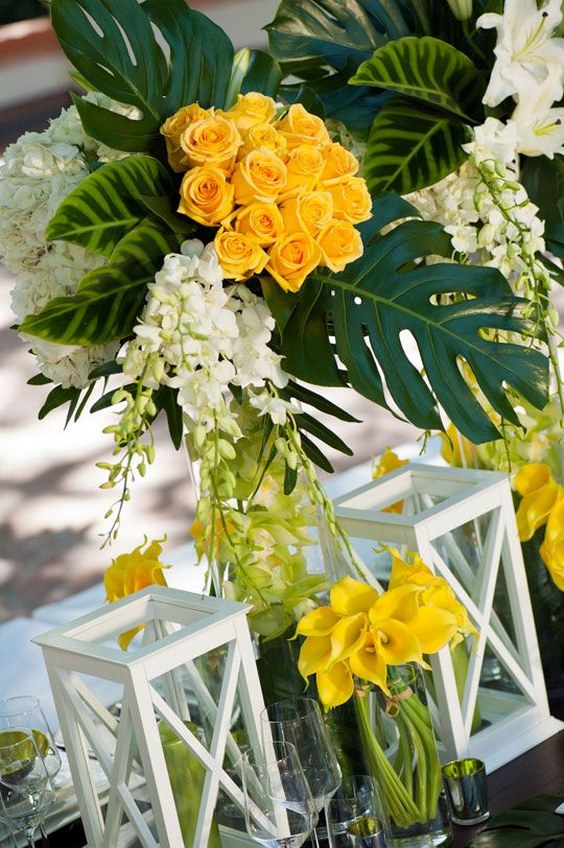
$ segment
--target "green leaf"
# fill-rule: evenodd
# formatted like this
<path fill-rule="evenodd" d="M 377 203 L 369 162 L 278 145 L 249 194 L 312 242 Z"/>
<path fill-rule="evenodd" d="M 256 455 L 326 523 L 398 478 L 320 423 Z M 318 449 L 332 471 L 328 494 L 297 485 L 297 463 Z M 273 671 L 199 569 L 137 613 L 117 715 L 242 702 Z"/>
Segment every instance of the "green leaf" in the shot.
<path fill-rule="evenodd" d="M 359 423 L 359 420 L 349 413 L 343 408 L 335 404 L 327 398 L 320 394 L 294 381 L 289 381 L 287 390 L 281 390 L 280 393 L 282 397 L 292 397 L 314 407 L 318 410 L 349 423 Z"/>
<path fill-rule="evenodd" d="M 504 277 L 495 269 L 462 266 L 452 263 L 421 264 L 420 259 L 432 255 L 451 256 L 449 238 L 437 223 L 410 220 L 374 240 L 365 250 L 364 255 L 338 275 L 319 269 L 313 273 L 297 295 L 285 295 L 285 314 L 281 345 L 286 370 L 299 379 L 321 382 L 320 376 L 337 372 L 337 358 L 347 368 L 347 380 L 359 393 L 387 407 L 382 377 L 399 411 L 419 428 L 440 428 L 439 404 L 460 431 L 476 443 L 498 438 L 498 433 L 463 378 L 459 362 L 467 361 L 488 401 L 504 418 L 519 423 L 504 391 L 509 384 L 533 404 L 542 407 L 546 401 L 548 361 L 540 353 L 512 343 L 491 340 L 495 330 L 521 333 L 532 332 L 532 323 L 522 317 L 526 302 L 514 297 Z M 404 349 L 402 336 L 408 331 L 423 362 L 425 380 Z M 324 326 L 326 335 L 320 344 L 311 341 L 310 325 L 317 335 Z M 278 311 L 279 293 L 274 300 L 274 315 Z M 264 292 L 271 303 L 269 287 Z"/>
<path fill-rule="evenodd" d="M 551 160 L 544 156 L 525 159 L 521 179 L 531 200 L 539 207 L 541 217 L 545 224 L 545 237 L 547 248 L 557 257 L 564 260 L 564 217 L 562 209 L 564 202 L 564 163 L 561 156 L 556 156 Z"/>
<path fill-rule="evenodd" d="M 67 423 L 72 414 L 80 396 L 81 390 L 75 387 L 64 388 L 59 385 L 53 388 L 49 393 L 43 405 L 38 412 L 38 419 L 41 420 L 47 416 L 53 410 L 67 403 L 71 404 L 70 405 L 69 413 L 67 419 Z"/>
<path fill-rule="evenodd" d="M 75 296 L 54 298 L 36 315 L 26 317 L 20 327 L 21 331 L 50 341 L 72 345 L 102 345 L 114 340 L 124 339 L 130 334 L 143 306 L 147 286 L 161 267 L 164 255 L 178 250 L 183 240 L 181 236 L 164 229 L 159 222 L 146 219 L 120 241 L 107 265 L 86 274 L 81 281 Z"/>
<path fill-rule="evenodd" d="M 172 178 L 167 168 L 155 158 L 148 156 L 130 156 L 115 162 L 109 162 L 84 179 L 64 200 L 49 223 L 46 232 L 47 240 L 66 240 L 109 258 L 118 244 L 148 213 L 141 195 L 160 196 L 173 190 Z"/>
<path fill-rule="evenodd" d="M 293 491 L 296 485 L 298 476 L 296 469 L 292 468 L 286 463 L 284 470 L 284 486 L 283 491 L 286 496 L 290 495 Z"/>
<path fill-rule="evenodd" d="M 155 403 L 158 410 L 164 410 L 167 420 L 168 428 L 172 443 L 177 450 L 182 446 L 183 440 L 183 431 L 182 410 L 178 403 L 177 399 L 178 391 L 167 386 L 161 386 L 154 397 Z"/>
<path fill-rule="evenodd" d="M 310 432 L 314 436 L 336 450 L 337 450 L 352 457 L 353 452 L 338 435 L 308 413 L 301 413 L 298 418 L 300 429 Z"/>
<path fill-rule="evenodd" d="M 458 168 L 468 158 L 461 145 L 468 140 L 466 125 L 457 117 L 428 107 L 400 96 L 393 96 L 378 112 L 370 130 L 364 163 L 364 170 L 369 189 L 374 194 L 391 190 L 403 195 L 433 184 Z"/>
<path fill-rule="evenodd" d="M 241 94 L 258 91 L 268 96 L 275 98 L 277 94 L 282 78 L 282 71 L 279 64 L 273 57 L 261 50 L 252 49 L 249 52 L 248 66 L 241 87 Z"/>
<path fill-rule="evenodd" d="M 410 36 L 393 41 L 378 49 L 370 59 L 362 63 L 353 77 L 349 80 L 350 84 L 383 88 L 423 102 L 453 114 L 470 123 L 478 108 L 478 119 L 484 115 L 481 100 L 485 86 L 483 79 L 467 56 L 439 39 L 427 36 L 419 38 Z"/>
<path fill-rule="evenodd" d="M 541 795 L 532 798 L 491 819 L 481 832 L 470 841 L 469 848 L 564 848 L 564 820 L 562 816 L 554 813 L 555 808 L 563 801 L 561 796 Z"/>
<path fill-rule="evenodd" d="M 27 385 L 38 385 L 36 386 L 46 385 L 53 382 L 50 378 L 41 373 L 39 373 L 27 380 Z"/>
<path fill-rule="evenodd" d="M 166 2 L 122 0 L 114 4 L 108 0 L 51 0 L 53 27 L 66 56 L 88 86 L 104 93 L 114 100 L 138 108 L 139 118 L 110 114 L 107 110 L 84 101 L 78 106 L 87 133 L 107 144 L 130 151 L 163 149 L 159 129 L 166 118 L 182 106 L 196 101 L 205 107 L 212 105 L 223 106 L 233 59 L 233 47 L 227 35 L 206 16 L 189 8 L 183 0 L 170 0 Z"/>

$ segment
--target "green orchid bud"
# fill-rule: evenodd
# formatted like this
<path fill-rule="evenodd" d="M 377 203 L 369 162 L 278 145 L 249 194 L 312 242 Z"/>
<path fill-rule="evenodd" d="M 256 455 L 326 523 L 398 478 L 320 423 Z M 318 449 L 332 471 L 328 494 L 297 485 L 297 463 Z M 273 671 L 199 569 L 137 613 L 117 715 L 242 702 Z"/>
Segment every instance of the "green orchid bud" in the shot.
<path fill-rule="evenodd" d="M 447 0 L 447 1 L 454 16 L 460 21 L 465 21 L 469 19 L 472 13 L 472 0 Z"/>

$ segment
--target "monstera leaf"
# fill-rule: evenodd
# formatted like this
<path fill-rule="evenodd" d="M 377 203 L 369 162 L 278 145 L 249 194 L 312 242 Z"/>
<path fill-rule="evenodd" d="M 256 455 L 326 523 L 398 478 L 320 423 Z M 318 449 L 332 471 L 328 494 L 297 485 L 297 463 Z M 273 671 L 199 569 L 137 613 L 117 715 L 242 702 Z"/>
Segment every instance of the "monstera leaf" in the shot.
<path fill-rule="evenodd" d="M 406 220 L 381 237 L 376 228 L 399 211 L 403 218 L 410 207 L 396 198 L 376 198 L 376 215 L 364 232 L 368 244 L 362 257 L 337 275 L 321 269 L 311 274 L 298 295 L 284 294 L 266 278 L 262 288 L 280 327 L 285 369 L 295 377 L 326 385 L 350 384 L 363 395 L 386 407 L 386 387 L 400 411 L 415 425 L 422 428 L 440 428 L 439 404 L 458 428 L 476 444 L 500 436 L 463 377 L 460 363 L 467 362 L 490 405 L 508 420 L 519 423 L 505 392 L 508 384 L 537 407 L 546 402 L 547 360 L 539 353 L 514 343 L 495 340 L 496 331 L 533 332 L 529 321 L 522 316 L 526 303 L 514 297 L 504 277 L 495 269 L 461 266 L 451 262 L 426 265 L 420 259 L 431 255 L 451 256 L 450 240 L 438 224 L 416 220 Z M 424 368 L 423 375 L 404 348 L 406 333 L 416 347 Z M 345 375 L 337 362 L 346 367 Z"/>
<path fill-rule="evenodd" d="M 562 796 L 540 795 L 528 800 L 503 813 L 497 815 L 469 842 L 469 848 L 564 848 L 564 818 L 553 811 L 562 803 Z"/>
<path fill-rule="evenodd" d="M 231 73 L 234 49 L 227 35 L 204 15 L 189 8 L 183 0 L 155 1 L 121 0 L 117 3 L 106 0 L 51 0 L 52 24 L 62 48 L 71 63 L 90 86 L 117 101 L 137 108 L 140 114 L 129 118 L 78 97 L 74 98 L 86 132 L 100 141 L 118 149 L 136 152 L 156 149 L 160 144 L 159 128 L 166 118 L 182 106 L 198 101 L 203 106 L 223 106 Z"/>
<path fill-rule="evenodd" d="M 109 263 L 86 274 L 80 282 L 77 292 L 74 296 L 53 298 L 38 314 L 27 316 L 19 327 L 21 331 L 49 341 L 71 345 L 102 345 L 114 340 L 124 339 L 129 335 L 142 309 L 146 294 L 148 283 L 153 281 L 156 272 L 161 268 L 164 255 L 178 250 L 185 236 L 171 232 L 159 220 L 146 218 L 120 240 L 112 254 Z"/>

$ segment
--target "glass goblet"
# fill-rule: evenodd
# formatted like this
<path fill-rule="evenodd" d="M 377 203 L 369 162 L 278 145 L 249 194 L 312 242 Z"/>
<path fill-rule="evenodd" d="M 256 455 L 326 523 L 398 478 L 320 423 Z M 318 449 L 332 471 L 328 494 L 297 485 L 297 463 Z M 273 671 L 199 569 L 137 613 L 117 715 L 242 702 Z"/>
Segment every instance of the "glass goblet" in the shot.
<path fill-rule="evenodd" d="M 61 767 L 61 759 L 59 751 L 56 746 L 53 735 L 39 701 L 36 697 L 23 695 L 0 699 L 0 731 L 11 729 L 21 729 L 33 732 L 39 751 L 43 758 L 50 778 L 55 778 Z"/>
<path fill-rule="evenodd" d="M 270 741 L 284 741 L 293 744 L 297 750 L 300 763 L 309 785 L 318 812 L 323 808 L 339 787 L 341 780 L 341 772 L 319 704 L 315 700 L 307 698 L 295 698 L 277 702 L 265 708 L 261 714 L 261 728 L 264 744 L 268 745 Z"/>
<path fill-rule="evenodd" d="M 309 837 L 317 821 L 317 812 L 294 746 L 286 743 L 273 742 L 263 750 L 247 751 L 241 759 L 240 763 L 244 802 L 246 830 L 253 840 L 269 848 L 299 848 Z"/>
<path fill-rule="evenodd" d="M 22 730 L 0 730 L 0 820 L 13 832 L 21 832 L 25 835 L 29 848 L 35 848 L 35 833 L 56 798 L 44 760 L 38 748 L 35 734 Z"/>

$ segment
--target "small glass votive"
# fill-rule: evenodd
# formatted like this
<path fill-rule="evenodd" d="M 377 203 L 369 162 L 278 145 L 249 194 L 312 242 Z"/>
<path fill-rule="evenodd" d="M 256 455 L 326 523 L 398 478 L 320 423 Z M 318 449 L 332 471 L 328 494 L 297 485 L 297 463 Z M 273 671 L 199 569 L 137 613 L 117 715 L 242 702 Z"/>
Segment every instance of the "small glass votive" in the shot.
<path fill-rule="evenodd" d="M 487 776 L 484 762 L 476 758 L 463 758 L 446 763 L 442 768 L 443 778 L 452 821 L 458 825 L 469 826 L 478 824 L 488 819 L 490 815 L 488 806 Z"/>
<path fill-rule="evenodd" d="M 336 793 L 327 805 L 326 812 L 328 836 L 331 848 L 384 848 L 391 843 L 387 838 L 389 832 L 387 819 L 376 781 L 373 777 L 366 775 L 346 776 Z"/>

